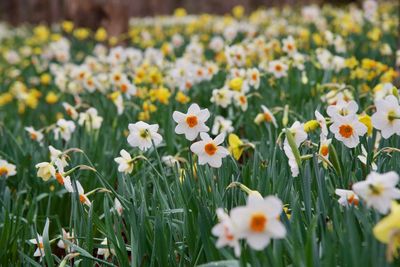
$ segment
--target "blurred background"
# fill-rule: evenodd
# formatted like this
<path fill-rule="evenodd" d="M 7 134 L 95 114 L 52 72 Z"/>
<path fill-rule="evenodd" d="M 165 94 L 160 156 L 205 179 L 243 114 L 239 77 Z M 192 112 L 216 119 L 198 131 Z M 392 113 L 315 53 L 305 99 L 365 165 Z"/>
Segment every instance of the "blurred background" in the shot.
<path fill-rule="evenodd" d="M 344 4 L 358 1 L 344 0 L 245 0 L 136 0 L 0 0 L 0 20 L 7 21 L 13 25 L 17 25 L 23 23 L 51 23 L 66 19 L 73 21 L 76 25 L 93 28 L 104 27 L 111 33 L 119 33 L 126 29 L 129 17 L 138 17 L 168 14 L 172 14 L 175 9 L 179 7 L 183 7 L 191 14 L 207 13 L 216 14 L 224 14 L 229 12 L 236 5 L 243 5 L 248 12 L 262 6 L 304 5 L 309 4 L 322 4 L 328 2 L 332 4 Z"/>

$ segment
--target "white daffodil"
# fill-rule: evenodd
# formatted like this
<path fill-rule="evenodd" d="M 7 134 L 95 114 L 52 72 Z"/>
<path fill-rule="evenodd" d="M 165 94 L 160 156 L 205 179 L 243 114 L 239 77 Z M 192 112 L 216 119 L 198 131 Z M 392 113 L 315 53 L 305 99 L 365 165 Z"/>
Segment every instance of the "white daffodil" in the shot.
<path fill-rule="evenodd" d="M 129 144 L 133 147 L 138 147 L 140 150 L 145 151 L 152 147 L 153 141 L 156 146 L 160 144 L 162 140 L 162 136 L 157 133 L 159 126 L 158 124 L 154 124 L 150 125 L 142 121 L 133 124 L 129 124 L 128 128 L 130 132 L 127 139 Z"/>
<path fill-rule="evenodd" d="M 96 109 L 92 107 L 93 108 L 90 108 L 84 112 L 79 114 L 79 119 L 78 121 L 79 125 L 85 125 L 85 127 L 88 131 L 100 129 L 103 119 L 102 117 L 98 116 L 98 113 Z"/>
<path fill-rule="evenodd" d="M 343 206 L 347 206 L 351 205 L 358 206 L 359 202 L 359 197 L 351 190 L 340 189 L 336 189 L 335 192 L 335 194 L 339 196 L 338 203 Z"/>
<path fill-rule="evenodd" d="M 25 127 L 25 130 L 28 132 L 31 139 L 31 140 L 35 141 L 39 143 L 41 143 L 44 137 L 44 136 L 40 131 L 36 131 L 33 127 Z"/>
<path fill-rule="evenodd" d="M 293 177 L 297 177 L 299 174 L 299 167 L 294 154 L 288 142 L 284 142 L 284 144 L 283 146 L 285 154 L 288 158 L 288 163 Z"/>
<path fill-rule="evenodd" d="M 64 119 L 59 119 L 56 124 L 56 126 L 53 131 L 55 136 L 55 140 L 59 140 L 58 139 L 61 134 L 61 138 L 65 140 L 65 141 L 69 141 L 71 138 L 72 134 L 75 130 L 75 125 L 73 121 L 68 121 Z"/>
<path fill-rule="evenodd" d="M 214 140 L 206 133 L 200 133 L 201 141 L 196 142 L 191 145 L 190 150 L 198 156 L 198 161 L 199 165 L 204 165 L 208 163 L 211 167 L 217 168 L 221 167 L 222 163 L 222 158 L 226 157 L 230 153 L 227 149 L 219 145 L 223 142 L 225 138 L 225 134 L 221 133 Z"/>
<path fill-rule="evenodd" d="M 109 249 L 108 242 L 107 238 L 105 238 L 101 243 L 102 246 L 104 246 L 104 248 L 98 248 L 97 254 L 100 255 L 102 255 L 106 261 L 110 256 L 111 254 L 115 255 L 115 253 L 114 249 Z"/>
<path fill-rule="evenodd" d="M 399 176 L 396 172 L 393 171 L 381 174 L 375 172 L 371 172 L 367 177 L 365 181 L 361 181 L 354 184 L 352 188 L 355 193 L 364 200 L 368 207 L 372 207 L 379 211 L 380 213 L 384 214 L 388 213 L 390 209 L 391 203 L 394 199 L 400 199 L 400 190 L 395 187 L 399 181 Z"/>
<path fill-rule="evenodd" d="M 78 119 L 78 113 L 75 108 L 76 107 L 74 107 L 68 103 L 67 102 L 63 102 L 65 103 L 62 103 L 63 107 L 64 107 L 65 111 L 69 117 L 70 117 L 74 120 Z"/>
<path fill-rule="evenodd" d="M 81 203 L 86 205 L 90 207 L 91 206 L 91 202 L 86 195 L 82 186 L 79 181 L 75 181 L 76 187 L 77 191 L 73 185 L 73 182 L 69 179 L 64 181 L 64 186 L 67 191 L 71 193 L 77 192 L 79 195 L 79 200 Z"/>
<path fill-rule="evenodd" d="M 328 106 L 327 111 L 328 116 L 332 118 L 334 122 L 339 115 L 339 117 L 351 115 L 355 115 L 358 110 L 358 105 L 354 100 L 346 101 L 342 93 L 339 93 L 337 97 L 337 101 L 335 104 Z"/>
<path fill-rule="evenodd" d="M 279 60 L 272 60 L 274 61 L 270 61 L 268 67 L 268 71 L 276 77 L 274 78 L 281 78 L 287 76 L 287 73 L 288 67 L 286 64 Z"/>
<path fill-rule="evenodd" d="M 256 117 L 254 121 L 257 124 L 259 124 L 263 122 L 270 123 L 272 123 L 276 128 L 277 126 L 277 124 L 276 119 L 272 112 L 264 105 L 261 105 L 261 110 L 262 108 L 263 113 L 259 113 Z"/>
<path fill-rule="evenodd" d="M 58 159 L 60 159 L 63 166 L 64 167 L 68 166 L 68 164 L 67 160 L 68 156 L 61 151 L 57 149 L 50 145 L 49 146 L 50 156 L 50 160 L 53 162 L 57 160 Z"/>
<path fill-rule="evenodd" d="M 324 116 L 317 110 L 315 110 L 315 116 L 319 124 L 321 129 L 321 133 L 326 137 L 328 136 L 328 130 L 326 120 Z"/>
<path fill-rule="evenodd" d="M 216 104 L 218 106 L 225 108 L 232 103 L 233 93 L 234 92 L 225 87 L 224 87 L 220 89 L 214 89 L 212 92 L 211 102 Z"/>
<path fill-rule="evenodd" d="M 283 206 L 281 200 L 274 196 L 268 196 L 263 199 L 255 194 L 249 194 L 246 206 L 242 206 L 233 208 L 230 213 L 231 219 L 237 230 L 237 234 L 239 238 L 245 238 L 250 247 L 256 250 L 263 250 L 269 243 L 272 238 L 280 239 L 286 237 L 286 230 L 283 224 L 279 219 L 280 216 L 283 210 Z"/>
<path fill-rule="evenodd" d="M 327 139 L 325 135 L 321 134 L 320 138 L 319 155 L 323 158 L 327 160 L 328 160 L 329 156 L 329 147 L 331 143 L 332 139 Z M 321 161 L 321 159 L 318 160 Z"/>
<path fill-rule="evenodd" d="M 352 114 L 345 116 L 336 116 L 333 124 L 329 128 L 332 133 L 334 133 L 336 139 L 343 142 L 343 144 L 350 148 L 356 147 L 359 143 L 359 137 L 365 135 L 367 132 L 367 127 L 362 123 L 358 119 L 357 115 Z"/>
<path fill-rule="evenodd" d="M 260 85 L 260 73 L 258 69 L 256 68 L 252 68 L 247 70 L 246 74 L 249 85 L 255 87 L 253 88 L 258 89 Z"/>
<path fill-rule="evenodd" d="M 121 157 L 116 157 L 114 160 L 115 162 L 119 164 L 118 169 L 119 172 L 122 172 L 126 174 L 132 173 L 133 169 L 134 166 L 132 157 L 131 156 L 126 150 L 122 149 L 120 152 Z"/>
<path fill-rule="evenodd" d="M 63 240 L 67 240 L 71 242 L 74 242 L 74 234 L 73 229 L 71 232 L 67 232 L 63 227 L 62 229 L 62 239 L 61 239 L 57 242 L 57 246 L 62 249 L 65 249 L 68 253 L 72 252 L 72 250 L 68 243 Z"/>
<path fill-rule="evenodd" d="M 375 105 L 377 110 L 377 112 L 373 114 L 371 118 L 373 126 L 377 129 L 381 131 L 382 137 L 386 139 L 390 137 L 394 134 L 400 135 L 400 108 L 399 101 L 394 95 L 389 95 L 383 99 L 379 99 L 375 101 Z"/>
<path fill-rule="evenodd" d="M 214 120 L 214 122 L 211 133 L 214 135 L 216 135 L 220 133 L 225 133 L 225 134 L 233 132 L 234 128 L 232 126 L 232 121 L 224 118 L 225 117 L 220 116 L 216 116 Z"/>
<path fill-rule="evenodd" d="M 210 116 L 208 109 L 202 109 L 196 104 L 192 104 L 189 108 L 186 114 L 178 111 L 173 111 L 173 117 L 174 121 L 178 124 L 175 129 L 176 134 L 184 134 L 186 139 L 193 141 L 197 137 L 199 133 L 209 131 L 209 127 L 206 126 L 205 123 Z"/>
<path fill-rule="evenodd" d="M 52 177 L 56 177 L 56 171 L 54 166 L 53 163 L 46 162 L 37 163 L 35 167 L 39 170 L 37 172 L 37 176 L 43 179 L 43 181 L 47 181 Z"/>
<path fill-rule="evenodd" d="M 288 130 L 291 132 L 295 141 L 296 146 L 298 147 L 306 140 L 308 135 L 307 134 L 304 129 L 304 124 L 299 122 L 300 121 L 297 121 L 292 124 L 292 125 Z M 284 143 L 286 143 L 288 142 L 287 138 L 286 137 Z"/>
<path fill-rule="evenodd" d="M 0 159 L 0 177 L 8 177 L 13 176 L 17 174 L 16 170 L 16 166 L 12 164 L 9 163 L 5 160 Z"/>
<path fill-rule="evenodd" d="M 222 210 L 224 209 L 219 208 L 216 212 L 218 217 L 219 223 L 212 228 L 212 233 L 213 235 L 218 237 L 218 239 L 216 243 L 216 247 L 219 248 L 226 246 L 230 246 L 230 247 L 234 248 L 235 256 L 238 257 L 240 256 L 241 250 L 239 241 L 235 231 L 237 231 L 236 230 L 231 219 L 228 214 L 227 214 Z"/>
<path fill-rule="evenodd" d="M 40 259 L 41 261 L 45 254 L 45 252 L 43 242 L 43 237 L 41 235 L 37 234 L 37 237 L 29 240 L 29 242 L 36 245 L 37 247 L 37 249 L 35 251 L 33 256 L 36 257 L 40 257 Z"/>
<path fill-rule="evenodd" d="M 123 207 L 120 201 L 116 198 L 114 200 L 114 208 L 113 208 L 117 213 L 120 216 L 122 216 L 123 211 Z"/>

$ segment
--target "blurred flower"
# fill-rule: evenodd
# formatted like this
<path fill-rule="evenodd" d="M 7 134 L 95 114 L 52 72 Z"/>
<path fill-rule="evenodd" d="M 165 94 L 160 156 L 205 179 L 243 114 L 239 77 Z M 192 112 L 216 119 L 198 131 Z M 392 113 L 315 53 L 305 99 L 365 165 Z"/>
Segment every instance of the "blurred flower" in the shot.
<path fill-rule="evenodd" d="M 395 188 L 399 181 L 399 177 L 397 173 L 393 171 L 382 174 L 372 172 L 368 175 L 365 181 L 361 181 L 353 184 L 353 190 L 357 195 L 363 199 L 368 207 L 372 207 L 379 211 L 380 213 L 385 214 L 389 212 L 390 208 L 391 201 L 395 199 L 400 199 L 400 189 Z"/>

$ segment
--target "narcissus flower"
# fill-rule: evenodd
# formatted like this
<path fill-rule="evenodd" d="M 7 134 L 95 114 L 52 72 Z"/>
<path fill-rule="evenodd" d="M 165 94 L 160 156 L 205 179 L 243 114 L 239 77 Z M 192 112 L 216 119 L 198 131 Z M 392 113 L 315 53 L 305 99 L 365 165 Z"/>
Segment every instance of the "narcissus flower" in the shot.
<path fill-rule="evenodd" d="M 387 245 L 387 257 L 388 261 L 391 261 L 393 256 L 398 257 L 398 252 L 400 248 L 400 205 L 394 201 L 391 204 L 391 210 L 390 214 L 377 223 L 373 229 L 373 233 L 376 238 L 381 242 Z"/>
<path fill-rule="evenodd" d="M 140 150 L 145 151 L 152 147 L 153 141 L 156 146 L 160 144 L 162 140 L 162 136 L 157 133 L 159 126 L 158 124 L 154 124 L 150 125 L 142 121 L 133 124 L 129 124 L 128 128 L 130 132 L 127 139 L 129 144 L 133 147 L 138 147 Z"/>
<path fill-rule="evenodd" d="M 390 209 L 391 201 L 395 199 L 400 199 L 400 190 L 395 187 L 399 181 L 399 177 L 397 173 L 393 171 L 382 174 L 372 172 L 368 175 L 365 181 L 361 181 L 353 184 L 353 191 L 359 196 L 363 199 L 368 207 L 372 207 L 379 211 L 380 213 L 384 214 L 388 213 Z"/>
<path fill-rule="evenodd" d="M 244 150 L 244 144 L 242 140 L 235 134 L 229 134 L 228 138 L 229 146 L 229 151 L 236 160 L 239 160 Z"/>
<path fill-rule="evenodd" d="M 254 121 L 257 124 L 259 124 L 263 122 L 272 123 L 276 128 L 277 126 L 276 120 L 273 114 L 266 106 L 262 105 L 261 106 L 263 113 L 259 113 L 256 117 Z"/>
<path fill-rule="evenodd" d="M 16 166 L 12 164 L 9 163 L 5 160 L 0 159 L 0 177 L 6 177 L 13 176 L 17 174 L 16 170 Z"/>
<path fill-rule="evenodd" d="M 71 232 L 67 232 L 63 227 L 62 229 L 62 239 L 61 239 L 57 242 L 57 246 L 62 249 L 65 249 L 68 253 L 72 252 L 72 250 L 68 243 L 63 240 L 67 240 L 71 242 L 74 242 L 74 234 L 73 229 Z"/>
<path fill-rule="evenodd" d="M 184 134 L 189 141 L 193 141 L 197 137 L 199 133 L 209 131 L 209 127 L 205 125 L 205 121 L 206 122 L 210 115 L 208 109 L 202 109 L 196 104 L 192 104 L 189 108 L 186 114 L 176 111 L 173 113 L 173 117 L 174 121 L 178 123 L 174 131 L 178 134 Z"/>
<path fill-rule="evenodd" d="M 117 157 L 113 160 L 117 163 L 118 163 L 118 171 L 127 174 L 131 173 L 133 171 L 134 163 L 133 165 L 133 160 L 129 153 L 125 150 L 123 148 L 120 152 L 121 157 Z"/>
<path fill-rule="evenodd" d="M 367 131 L 367 127 L 362 123 L 358 119 L 357 115 L 353 114 L 352 115 L 342 116 L 336 116 L 333 124 L 329 128 L 332 133 L 334 133 L 336 139 L 343 142 L 343 144 L 350 148 L 356 147 L 359 143 L 359 137 L 365 135 Z"/>
<path fill-rule="evenodd" d="M 32 140 L 37 142 L 40 143 L 42 142 L 44 136 L 40 131 L 36 131 L 33 127 L 25 127 L 25 129 L 28 133 L 31 139 Z"/>
<path fill-rule="evenodd" d="M 280 239 L 286 237 L 286 230 L 283 224 L 279 219 L 280 216 L 283 210 L 283 206 L 281 200 L 274 196 L 268 196 L 264 199 L 255 194 L 249 194 L 246 206 L 236 207 L 231 210 L 230 215 L 233 223 L 237 229 L 237 234 L 239 238 L 245 238 L 248 244 L 255 250 L 263 250 L 269 243 L 272 238 Z"/>
<path fill-rule="evenodd" d="M 270 61 L 268 67 L 268 71 L 276 77 L 274 78 L 279 78 L 287 76 L 287 74 L 288 66 L 279 60 L 273 60 L 275 61 Z"/>
<path fill-rule="evenodd" d="M 37 245 L 37 249 L 35 251 L 33 256 L 36 257 L 40 257 L 40 260 L 44 257 L 45 253 L 43 242 L 43 237 L 41 235 L 37 234 L 37 237 L 29 240 L 30 243 Z"/>
<path fill-rule="evenodd" d="M 70 182 L 65 182 L 64 187 L 65 185 L 66 190 L 71 193 L 77 192 L 79 196 L 79 200 L 81 203 L 86 205 L 90 207 L 91 205 L 91 201 L 90 201 L 85 193 L 83 188 L 79 181 L 75 181 L 76 187 L 77 190 L 76 191 L 72 181 Z"/>
<path fill-rule="evenodd" d="M 327 107 L 327 114 L 335 121 L 338 116 L 340 117 L 345 116 L 352 115 L 356 114 L 356 113 L 358 109 L 358 105 L 354 100 L 348 101 L 345 100 L 343 94 L 339 93 L 337 97 L 338 99 L 336 103 Z"/>
<path fill-rule="evenodd" d="M 220 116 L 216 116 L 214 120 L 214 123 L 211 131 L 213 135 L 216 135 L 220 133 L 224 133 L 227 134 L 233 131 L 234 129 L 232 126 L 232 121 L 224 118 L 225 117 Z"/>
<path fill-rule="evenodd" d="M 359 202 L 359 197 L 351 190 L 340 189 L 336 189 L 334 193 L 340 197 L 338 200 L 339 204 L 343 206 L 347 206 L 351 205 L 358 206 Z"/>
<path fill-rule="evenodd" d="M 56 171 L 54 166 L 53 163 L 46 162 L 37 163 L 35 167 L 39 170 L 37 172 L 37 176 L 43 179 L 43 181 L 48 181 L 51 177 L 55 177 L 56 175 Z"/>
<path fill-rule="evenodd" d="M 83 112 L 79 114 L 79 119 L 78 121 L 79 125 L 85 125 L 85 127 L 88 131 L 100 129 L 103 119 L 102 117 L 98 116 L 98 113 L 96 109 L 94 108 L 90 108 L 85 112 Z"/>
<path fill-rule="evenodd" d="M 75 130 L 75 123 L 72 121 L 68 121 L 64 119 L 59 119 L 56 124 L 56 126 L 53 131 L 54 132 L 55 140 L 59 140 L 58 139 L 61 134 L 62 139 L 66 140 L 64 141 L 69 141 L 71 138 L 72 134 Z"/>
<path fill-rule="evenodd" d="M 373 125 L 376 129 L 381 130 L 382 137 L 386 139 L 390 137 L 394 134 L 400 135 L 400 108 L 399 101 L 394 95 L 389 95 L 383 99 L 379 99 L 375 101 L 376 109 L 377 107 L 377 112 L 372 115 L 372 121 Z"/>
<path fill-rule="evenodd" d="M 196 142 L 192 144 L 190 148 L 193 153 L 197 154 L 198 160 L 199 165 L 204 165 L 208 163 L 211 167 L 217 168 L 221 167 L 222 163 L 222 158 L 226 157 L 230 153 L 227 149 L 219 145 L 223 142 L 225 138 L 225 134 L 219 134 L 214 140 L 206 133 L 200 133 L 201 141 Z"/>
<path fill-rule="evenodd" d="M 232 220 L 229 216 L 229 215 L 224 212 L 223 209 L 219 208 L 216 212 L 218 217 L 219 223 L 213 227 L 212 232 L 213 235 L 218 237 L 217 244 L 216 242 L 216 247 L 219 248 L 226 246 L 230 246 L 230 247 L 234 248 L 234 252 L 236 257 L 240 257 L 241 250 L 238 238 L 235 231 L 236 230 L 233 224 Z"/>
<path fill-rule="evenodd" d="M 103 246 L 105 247 L 98 248 L 97 254 L 100 255 L 102 255 L 106 261 L 110 256 L 111 254 L 114 255 L 115 255 L 115 250 L 113 249 L 109 249 L 108 241 L 106 237 L 101 243 L 102 247 Z"/>

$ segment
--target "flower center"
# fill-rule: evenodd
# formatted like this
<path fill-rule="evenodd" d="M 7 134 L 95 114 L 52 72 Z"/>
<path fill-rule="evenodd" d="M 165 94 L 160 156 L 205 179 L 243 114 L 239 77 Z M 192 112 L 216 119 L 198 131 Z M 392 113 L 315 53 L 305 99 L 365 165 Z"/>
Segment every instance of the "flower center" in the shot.
<path fill-rule="evenodd" d="M 62 176 L 58 171 L 55 176 L 55 177 L 57 181 L 60 185 L 64 185 L 64 180 Z"/>
<path fill-rule="evenodd" d="M 275 70 L 279 72 L 282 70 L 282 66 L 278 64 L 279 65 L 275 65 Z"/>
<path fill-rule="evenodd" d="M 258 212 L 254 213 L 253 213 L 250 220 L 250 229 L 254 232 L 263 232 L 265 228 L 267 221 L 267 220 L 266 216 L 262 213 Z"/>
<path fill-rule="evenodd" d="M 388 112 L 388 119 L 390 123 L 394 123 L 393 122 L 396 118 L 397 116 L 395 115 L 397 115 L 395 111 L 393 110 L 392 110 Z"/>
<path fill-rule="evenodd" d="M 85 203 L 86 202 L 86 198 L 85 195 L 81 194 L 79 195 L 79 199 L 81 203 Z"/>
<path fill-rule="evenodd" d="M 8 169 L 5 167 L 0 167 L 0 176 L 6 176 L 8 173 Z"/>
<path fill-rule="evenodd" d="M 349 204 L 353 204 L 354 206 L 358 206 L 359 201 L 358 201 L 357 197 L 356 199 L 354 194 L 350 195 L 347 199 L 347 200 Z"/>
<path fill-rule="evenodd" d="M 122 84 L 121 86 L 121 90 L 123 93 L 127 92 L 128 87 L 127 86 L 126 84 Z"/>
<path fill-rule="evenodd" d="M 149 135 L 149 133 L 147 129 L 144 129 L 140 130 L 140 134 L 139 132 L 140 137 L 144 139 L 148 139 Z"/>
<path fill-rule="evenodd" d="M 326 157 L 328 155 L 329 149 L 327 145 L 323 145 L 321 148 L 320 152 L 322 156 Z"/>
<path fill-rule="evenodd" d="M 190 115 L 186 117 L 186 122 L 190 128 L 191 128 L 195 127 L 198 123 L 198 119 L 197 116 L 193 115 Z"/>
<path fill-rule="evenodd" d="M 41 242 L 37 244 L 37 245 L 39 249 L 43 249 L 44 247 L 43 243 Z"/>
<path fill-rule="evenodd" d="M 232 241 L 234 238 L 233 234 L 229 231 L 228 227 L 224 227 L 224 232 L 225 236 L 228 241 Z"/>
<path fill-rule="evenodd" d="M 32 140 L 36 140 L 37 138 L 37 134 L 33 133 L 31 133 L 30 136 Z"/>
<path fill-rule="evenodd" d="M 212 143 L 209 143 L 205 145 L 205 149 L 204 147 L 206 153 L 211 156 L 215 154 L 218 149 L 216 145 Z"/>
<path fill-rule="evenodd" d="M 262 115 L 264 116 L 264 120 L 268 122 L 271 122 L 272 120 L 272 118 L 270 114 L 266 112 Z"/>
<path fill-rule="evenodd" d="M 350 125 L 346 124 L 339 126 L 339 131 L 340 135 L 346 138 L 348 138 L 352 136 L 353 132 L 353 127 Z"/>
<path fill-rule="evenodd" d="M 384 191 L 384 187 L 382 185 L 378 184 L 374 185 L 375 184 L 370 184 L 369 187 L 370 193 L 375 196 L 379 196 L 382 195 L 383 191 Z"/>

